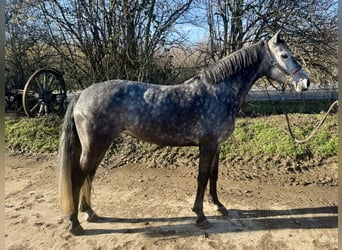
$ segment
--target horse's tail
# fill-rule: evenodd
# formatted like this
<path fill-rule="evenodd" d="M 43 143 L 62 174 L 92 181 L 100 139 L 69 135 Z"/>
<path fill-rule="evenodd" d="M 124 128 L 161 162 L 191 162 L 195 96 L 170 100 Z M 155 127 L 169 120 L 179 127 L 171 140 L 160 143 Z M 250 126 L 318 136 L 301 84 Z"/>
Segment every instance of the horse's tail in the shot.
<path fill-rule="evenodd" d="M 59 200 L 61 211 L 63 216 L 69 216 L 73 213 L 75 209 L 74 205 L 74 201 L 72 181 L 72 172 L 76 169 L 80 169 L 80 164 L 81 146 L 78 134 L 76 128 L 74 118 L 74 107 L 79 97 L 79 95 L 72 99 L 68 106 L 66 113 L 64 117 L 64 121 L 62 131 L 60 138 L 59 149 L 58 161 L 59 167 L 59 174 L 58 178 L 59 186 Z"/>

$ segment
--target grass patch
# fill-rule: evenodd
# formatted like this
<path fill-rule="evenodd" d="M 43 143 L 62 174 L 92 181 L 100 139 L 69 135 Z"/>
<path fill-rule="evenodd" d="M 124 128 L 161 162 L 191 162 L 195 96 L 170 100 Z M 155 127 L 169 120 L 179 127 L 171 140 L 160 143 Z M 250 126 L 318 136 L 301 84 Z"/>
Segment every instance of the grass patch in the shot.
<path fill-rule="evenodd" d="M 23 152 L 51 153 L 57 152 L 58 148 L 59 133 L 61 129 L 62 119 L 56 116 L 46 116 L 48 117 L 36 118 L 12 118 L 6 117 L 5 120 L 5 144 L 8 149 Z"/>
<path fill-rule="evenodd" d="M 222 146 L 221 160 L 233 155 L 243 155 L 247 158 L 253 157 L 257 157 L 261 155 L 276 155 L 284 158 L 289 157 L 295 160 L 300 160 L 312 158 L 325 158 L 337 155 L 338 146 L 337 125 L 336 115 L 327 118 L 326 122 L 314 137 L 309 142 L 302 144 L 294 143 L 286 128 L 285 120 L 280 116 L 272 116 L 265 119 L 264 117 L 252 118 L 243 118 L 237 119 L 235 129 L 232 135 Z M 305 116 L 301 115 L 297 115 L 297 121 L 301 117 L 309 118 L 296 122 L 301 124 L 294 128 L 294 134 L 300 139 L 307 137 L 311 132 L 314 127 L 322 117 L 322 114 Z"/>

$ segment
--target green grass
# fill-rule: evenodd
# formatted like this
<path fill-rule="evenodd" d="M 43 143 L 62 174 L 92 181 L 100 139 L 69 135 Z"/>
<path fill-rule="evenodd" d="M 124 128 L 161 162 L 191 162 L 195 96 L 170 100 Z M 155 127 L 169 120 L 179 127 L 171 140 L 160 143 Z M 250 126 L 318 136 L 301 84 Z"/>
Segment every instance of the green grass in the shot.
<path fill-rule="evenodd" d="M 329 117 L 323 126 L 313 138 L 309 142 L 301 144 L 294 143 L 286 128 L 285 119 L 281 122 L 280 116 L 274 116 L 275 119 L 270 118 L 266 119 L 261 117 L 252 119 L 244 118 L 237 120 L 236 127 L 232 136 L 223 144 L 221 158 L 224 158 L 229 155 L 234 154 L 246 155 L 248 157 L 256 157 L 260 155 L 274 155 L 282 157 L 289 157 L 296 160 L 312 158 L 312 157 L 321 158 L 325 158 L 337 155 L 338 146 L 337 125 L 336 115 Z M 314 127 L 323 116 L 319 114 L 317 115 L 304 116 L 310 121 L 299 121 L 302 125 L 294 128 L 294 133 L 298 139 L 304 139 L 309 135 Z"/>
<path fill-rule="evenodd" d="M 289 158 L 296 160 L 304 160 L 312 158 L 326 158 L 337 155 L 338 146 L 337 125 L 337 115 L 328 116 L 327 120 L 324 125 L 313 139 L 307 143 L 303 144 L 297 144 L 293 142 L 286 128 L 285 118 L 276 114 L 275 116 L 252 118 L 238 118 L 233 135 L 222 145 L 221 150 L 220 158 L 225 159 L 236 156 L 241 156 L 245 159 L 268 156 L 272 157 Z M 50 116 L 42 118 L 16 118 L 6 117 L 5 121 L 6 131 L 6 149 L 24 152 L 49 153 L 55 153 L 58 149 L 58 141 L 61 128 L 62 119 L 54 116 Z M 142 155 L 158 151 L 161 147 L 142 142 L 132 141 L 126 144 L 125 140 L 119 139 L 115 146 L 111 147 L 106 156 L 109 157 L 123 152 L 135 156 Z M 290 116 L 295 116 L 293 129 L 296 136 L 301 139 L 307 136 L 322 117 L 321 114 L 306 115 L 300 114 Z M 193 154 L 197 149 L 193 147 L 188 148 L 181 148 L 171 151 L 175 158 L 180 155 Z"/>
<path fill-rule="evenodd" d="M 51 153 L 56 152 L 58 149 L 59 132 L 60 134 L 62 119 L 56 116 L 47 116 L 49 117 L 37 118 L 13 118 L 5 117 L 5 130 L 6 134 L 5 139 L 5 143 L 6 147 L 12 150 L 23 152 Z"/>

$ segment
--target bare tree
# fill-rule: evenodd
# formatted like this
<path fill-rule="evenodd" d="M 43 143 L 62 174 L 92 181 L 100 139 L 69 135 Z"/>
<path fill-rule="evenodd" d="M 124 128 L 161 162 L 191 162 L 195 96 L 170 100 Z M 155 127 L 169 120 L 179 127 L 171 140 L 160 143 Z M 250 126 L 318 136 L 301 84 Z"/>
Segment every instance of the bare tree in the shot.
<path fill-rule="evenodd" d="M 60 54 L 68 65 L 80 74 L 74 74 L 79 77 L 78 82 L 88 85 L 94 82 L 115 78 L 122 78 L 143 81 L 152 81 L 157 79 L 154 74 L 155 66 L 155 57 L 163 53 L 156 53 L 168 44 L 177 42 L 168 40 L 168 35 L 172 27 L 187 12 L 193 0 L 158 1 L 154 0 L 112 0 L 108 1 L 102 0 L 87 1 L 83 0 L 63 1 L 53 0 L 41 2 L 40 8 L 45 18 L 45 25 L 49 28 L 50 42 Z"/>

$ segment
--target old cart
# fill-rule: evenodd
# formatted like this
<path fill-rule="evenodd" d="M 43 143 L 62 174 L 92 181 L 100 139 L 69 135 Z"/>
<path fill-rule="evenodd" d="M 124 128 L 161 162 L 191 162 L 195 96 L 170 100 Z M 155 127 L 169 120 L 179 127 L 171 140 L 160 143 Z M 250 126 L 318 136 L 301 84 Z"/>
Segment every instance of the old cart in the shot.
<path fill-rule="evenodd" d="M 52 113 L 64 113 L 66 106 L 67 95 L 65 83 L 62 74 L 58 71 L 52 68 L 41 68 L 33 73 L 26 82 L 25 85 L 16 83 L 9 78 L 5 85 L 5 105 L 6 111 L 11 110 L 18 112 L 24 111 L 27 116 L 32 117 L 37 117 Z"/>

